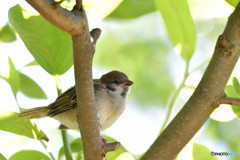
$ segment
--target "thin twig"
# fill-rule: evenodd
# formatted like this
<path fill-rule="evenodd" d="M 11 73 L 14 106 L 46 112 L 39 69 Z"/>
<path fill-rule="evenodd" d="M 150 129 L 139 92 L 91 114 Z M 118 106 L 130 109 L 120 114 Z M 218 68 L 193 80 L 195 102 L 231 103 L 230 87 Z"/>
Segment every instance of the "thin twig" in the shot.
<path fill-rule="evenodd" d="M 64 0 L 60 0 L 60 1 L 54 3 L 53 5 L 55 8 L 56 9 L 60 6 L 63 1 L 64 3 Z"/>
<path fill-rule="evenodd" d="M 105 143 L 103 144 L 104 152 L 104 157 L 107 152 L 108 152 L 117 150 L 120 146 L 120 142 L 114 142 L 112 143 Z"/>
<path fill-rule="evenodd" d="M 240 106 L 240 99 L 236 98 L 227 97 L 224 97 L 220 98 L 220 104 L 226 104 Z"/>
<path fill-rule="evenodd" d="M 101 34 L 101 30 L 102 29 L 97 28 L 93 29 L 90 33 L 93 40 L 92 44 L 95 45 L 97 41 Z"/>
<path fill-rule="evenodd" d="M 82 0 L 76 0 L 76 3 L 75 8 L 79 10 L 82 10 L 83 9 L 83 5 Z"/>

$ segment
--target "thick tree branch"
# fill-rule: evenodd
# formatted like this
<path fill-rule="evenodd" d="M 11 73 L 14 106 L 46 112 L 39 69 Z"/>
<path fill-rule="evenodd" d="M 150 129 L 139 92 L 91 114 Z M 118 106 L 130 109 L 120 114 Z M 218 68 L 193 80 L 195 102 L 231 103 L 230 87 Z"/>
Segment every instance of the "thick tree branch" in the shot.
<path fill-rule="evenodd" d="M 240 11 L 240 5 L 239 3 L 235 10 L 231 15 L 228 20 L 226 27 L 222 35 L 218 38 L 214 53 L 212 58 L 198 86 L 193 94 L 181 110 L 167 127 L 157 139 L 154 143 L 146 153 L 140 160 L 173 160 L 182 149 L 198 131 L 207 120 L 215 108 L 219 106 L 219 103 L 222 96 L 227 82 L 238 59 L 240 54 Z"/>
<path fill-rule="evenodd" d="M 238 98 L 225 97 L 221 97 L 223 98 L 220 98 L 220 104 L 224 104 L 235 105 L 240 106 L 240 99 Z"/>
<path fill-rule="evenodd" d="M 57 27 L 70 34 L 71 35 L 76 35 L 80 34 L 83 30 L 81 23 L 82 21 L 78 15 L 72 14 L 72 12 L 65 9 L 58 5 L 55 4 L 58 3 L 53 0 L 25 0 L 33 7 L 45 18 L 50 22 Z"/>

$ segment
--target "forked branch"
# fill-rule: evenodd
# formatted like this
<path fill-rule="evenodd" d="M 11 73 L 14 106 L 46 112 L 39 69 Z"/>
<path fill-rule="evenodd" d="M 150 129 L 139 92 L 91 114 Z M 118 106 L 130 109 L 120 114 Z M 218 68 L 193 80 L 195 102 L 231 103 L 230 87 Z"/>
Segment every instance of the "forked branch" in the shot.
<path fill-rule="evenodd" d="M 104 155 L 109 151 L 113 151 L 119 147 L 119 143 L 103 143 L 101 137 L 100 138 L 99 126 L 95 104 L 95 100 L 94 93 L 92 77 L 92 62 L 95 50 L 95 45 L 100 35 L 101 31 L 100 29 L 94 29 L 90 34 L 89 30 L 87 17 L 83 8 L 82 4 L 82 0 L 76 0 L 76 4 L 73 10 L 69 11 L 61 7 L 60 4 L 52 0 L 26 0 L 31 5 L 45 18 L 55 26 L 72 35 L 74 58 L 74 68 L 75 74 L 76 90 L 78 109 L 78 118 L 79 128 L 81 132 L 82 140 L 83 144 L 84 158 L 86 160 L 100 160 L 104 159 Z"/>
<path fill-rule="evenodd" d="M 220 104 L 227 104 L 231 105 L 240 106 L 240 99 L 238 98 L 224 97 L 223 96 L 220 100 Z"/>
<path fill-rule="evenodd" d="M 228 80 L 238 60 L 240 53 L 240 9 L 240 5 L 239 3 L 235 10 L 231 15 L 228 20 L 226 27 L 222 35 L 218 38 L 214 53 L 212 58 L 198 86 L 193 94 L 180 111 L 157 139 L 146 153 L 140 160 L 170 160 L 174 159 L 177 155 L 198 131 L 207 120 L 215 108 L 219 106 L 220 103 L 230 103 L 239 104 L 238 100 L 229 98 L 222 98 L 223 93 Z"/>

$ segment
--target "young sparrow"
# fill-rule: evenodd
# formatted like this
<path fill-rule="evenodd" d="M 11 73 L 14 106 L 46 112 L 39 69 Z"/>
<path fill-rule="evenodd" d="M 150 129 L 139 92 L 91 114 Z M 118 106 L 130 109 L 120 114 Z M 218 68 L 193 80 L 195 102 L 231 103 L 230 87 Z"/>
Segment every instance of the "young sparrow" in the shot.
<path fill-rule="evenodd" d="M 111 126 L 119 117 L 125 109 L 126 99 L 129 90 L 129 86 L 133 84 L 124 73 L 117 71 L 112 71 L 106 74 L 105 74 L 99 79 L 93 79 L 96 105 L 100 126 L 100 130 L 103 130 Z M 56 120 L 60 121 L 61 125 L 60 124 L 59 129 L 78 129 L 77 114 L 78 113 L 77 108 L 77 101 L 76 96 L 75 85 L 62 94 L 52 103 L 47 106 L 43 107 L 39 107 L 26 110 L 18 115 L 21 117 L 25 117 L 29 119 L 38 118 L 42 118 L 47 116 L 55 118 Z"/>

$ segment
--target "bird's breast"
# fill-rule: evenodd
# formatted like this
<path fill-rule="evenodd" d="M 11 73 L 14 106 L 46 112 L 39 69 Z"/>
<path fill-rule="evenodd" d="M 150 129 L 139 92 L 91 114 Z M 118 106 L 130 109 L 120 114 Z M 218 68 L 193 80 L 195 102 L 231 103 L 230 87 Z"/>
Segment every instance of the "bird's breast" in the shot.
<path fill-rule="evenodd" d="M 125 110 L 125 106 L 126 100 L 121 98 L 112 97 L 108 97 L 107 99 L 102 98 L 96 101 L 97 108 L 99 120 L 100 120 L 101 128 L 99 129 L 103 130 L 111 126 L 119 117 L 123 112 Z"/>

